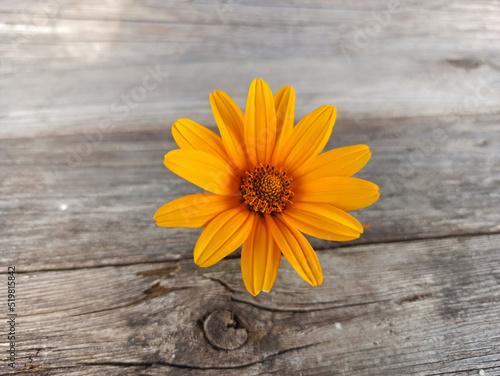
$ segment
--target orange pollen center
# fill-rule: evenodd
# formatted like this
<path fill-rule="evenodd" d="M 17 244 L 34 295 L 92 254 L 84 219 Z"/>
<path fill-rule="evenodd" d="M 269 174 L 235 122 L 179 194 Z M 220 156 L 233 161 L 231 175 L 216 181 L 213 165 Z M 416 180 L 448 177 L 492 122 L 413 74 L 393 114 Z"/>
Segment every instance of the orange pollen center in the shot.
<path fill-rule="evenodd" d="M 293 193 L 289 188 L 292 178 L 288 177 L 282 167 L 278 170 L 273 166 L 261 164 L 246 172 L 242 180 L 240 196 L 241 195 L 244 203 L 248 206 L 248 209 L 256 213 L 273 215 L 282 212 L 293 197 Z"/>

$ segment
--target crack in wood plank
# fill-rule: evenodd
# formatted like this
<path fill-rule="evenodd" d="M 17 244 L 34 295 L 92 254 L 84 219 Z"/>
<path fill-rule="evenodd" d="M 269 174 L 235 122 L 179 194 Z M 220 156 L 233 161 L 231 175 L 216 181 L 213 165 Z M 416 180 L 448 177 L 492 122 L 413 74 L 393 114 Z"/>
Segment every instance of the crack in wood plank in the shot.
<path fill-rule="evenodd" d="M 104 309 L 86 312 L 74 315 L 71 317 L 83 316 L 87 315 L 92 314 L 116 310 L 137 305 L 146 301 L 159 297 L 163 296 L 172 292 L 189 289 L 192 288 L 188 286 L 172 287 L 165 287 L 160 284 L 158 281 L 157 283 L 142 292 L 146 295 L 140 299 L 131 302 L 126 304 L 112 307 Z"/>
<path fill-rule="evenodd" d="M 142 367 L 165 366 L 198 370 L 215 370 L 238 369 L 247 368 L 257 364 L 264 363 L 283 354 L 304 349 L 323 344 L 329 341 L 324 341 L 322 342 L 317 342 L 295 347 L 284 349 L 264 357 L 256 361 L 238 365 L 220 366 L 216 367 L 210 366 L 199 366 L 160 361 L 160 362 L 145 363 L 137 362 L 106 362 L 78 363 L 79 365 L 90 366 L 108 366 L 131 367 Z"/>
<path fill-rule="evenodd" d="M 263 310 L 274 312 L 281 312 L 302 313 L 315 312 L 356 307 L 366 306 L 374 304 L 385 303 L 390 302 L 390 299 L 382 300 L 370 301 L 361 303 L 357 303 L 340 305 L 332 305 L 328 307 L 314 308 L 306 308 L 302 309 L 296 308 L 285 308 L 271 307 L 259 304 L 258 303 L 232 296 L 231 295 L 231 300 L 237 302 L 247 304 Z M 322 304 L 320 305 L 329 304 L 329 302 L 320 302 L 315 304 L 313 305 Z"/>
<path fill-rule="evenodd" d="M 361 248 L 367 246 L 400 243 L 402 244 L 426 241 L 452 239 L 458 239 L 500 235 L 500 232 L 494 231 L 492 232 L 479 232 L 439 236 L 419 237 L 404 239 L 400 239 L 380 241 L 374 241 L 367 243 L 352 244 L 346 243 L 341 243 L 334 247 L 318 248 L 314 251 L 319 252 L 337 251 L 350 248 Z M 21 270 L 15 272 L 18 274 L 27 274 L 53 272 L 58 272 L 90 269 L 88 270 L 112 267 L 123 267 L 141 265 L 160 264 L 183 261 L 192 259 L 192 255 L 180 255 L 171 261 L 171 259 L 161 260 L 154 260 L 150 262 L 143 262 L 117 263 L 103 264 L 91 266 L 79 267 L 38 269 L 34 270 Z M 231 254 L 223 258 L 227 260 L 240 258 L 240 255 L 236 254 Z M 0 271 L 0 275 L 8 273 L 5 271 Z"/>

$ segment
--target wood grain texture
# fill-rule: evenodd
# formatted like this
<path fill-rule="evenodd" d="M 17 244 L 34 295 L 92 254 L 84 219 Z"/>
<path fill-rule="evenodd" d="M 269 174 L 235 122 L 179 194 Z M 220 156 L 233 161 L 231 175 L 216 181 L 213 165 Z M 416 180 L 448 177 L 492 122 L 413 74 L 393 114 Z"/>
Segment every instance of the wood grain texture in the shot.
<path fill-rule="evenodd" d="M 30 0 L 21 2 L 0 1 L 0 265 L 0 290 L 6 291 L 6 265 L 18 267 L 17 369 L 7 367 L 6 325 L 0 325 L 0 374 L 34 375 L 341 375 L 358 376 L 441 375 L 500 376 L 500 234 L 500 50 L 500 6 L 498 1 L 401 0 L 398 7 L 385 0 L 359 1 L 247 1 Z M 275 91 L 288 84 L 297 90 L 296 121 L 322 104 L 336 105 L 339 116 L 327 149 L 356 144 L 369 144 L 373 158 L 357 176 L 379 184 L 382 198 L 374 205 L 352 213 L 365 226 L 365 233 L 355 242 L 339 243 L 310 238 L 326 275 L 321 287 L 311 288 L 283 261 L 273 292 L 250 296 L 241 281 L 239 250 L 213 267 L 202 269 L 193 264 L 192 251 L 201 229 L 172 229 L 155 227 L 153 215 L 163 203 L 200 190 L 165 169 L 162 155 L 176 147 L 169 130 L 177 118 L 189 118 L 216 130 L 207 95 L 214 90 L 224 90 L 244 109 L 249 84 L 255 77 L 263 77 Z M 219 320 L 205 321 L 213 313 Z"/>
<path fill-rule="evenodd" d="M 45 270 L 190 259 L 200 229 L 159 228 L 154 225 L 153 215 L 162 204 L 186 194 L 201 192 L 198 188 L 170 172 L 163 165 L 163 155 L 176 147 L 168 128 L 160 131 L 97 133 L 10 140 L 0 152 L 0 164 L 4 175 L 0 216 L 6 225 L 1 230 L 4 263 L 23 265 L 24 270 Z M 378 202 L 370 207 L 352 212 L 367 227 L 361 238 L 353 242 L 341 243 L 310 239 L 315 249 L 422 238 L 436 238 L 467 234 L 491 234 L 499 232 L 499 196 L 492 193 L 500 180 L 499 128 L 500 116 L 483 118 L 463 118 L 457 123 L 438 118 L 405 119 L 349 122 L 338 120 L 327 148 L 364 143 L 370 145 L 373 154 L 370 163 L 356 176 L 378 183 L 382 194 Z"/>
<path fill-rule="evenodd" d="M 324 284 L 312 290 L 284 261 L 272 292 L 253 297 L 247 293 L 241 279 L 239 259 L 225 260 L 211 268 L 201 269 L 188 260 L 165 263 L 46 272 L 24 273 L 19 275 L 20 305 L 23 313 L 18 318 L 19 327 L 24 328 L 19 345 L 20 371 L 62 369 L 69 374 L 85 374 L 82 369 L 118 374 L 173 375 L 191 373 L 212 375 L 251 374 L 326 374 L 385 375 L 478 374 L 480 368 L 494 375 L 500 371 L 498 322 L 500 318 L 500 261 L 498 247 L 499 235 L 360 246 L 347 250 L 324 250 L 317 253 L 325 272 Z M 205 339 L 202 324 L 207 315 L 219 309 L 228 309 L 234 312 L 239 325 L 248 331 L 248 341 L 241 348 L 231 351 L 217 350 Z"/>
<path fill-rule="evenodd" d="M 452 114 L 466 114 L 471 111 L 459 108 L 486 80 L 491 91 L 473 108 L 473 113 L 496 113 L 500 86 L 497 40 L 500 10 L 497 2 L 401 1 L 401 12 L 392 14 L 386 26 L 357 41 L 357 30 L 372 26 L 374 16 L 389 9 L 389 1 L 352 2 L 249 2 L 245 1 L 211 2 L 180 1 L 143 3 L 128 1 L 84 2 L 57 0 L 59 5 L 44 14 L 35 1 L 16 6 L 3 4 L 4 27 L 0 29 L 1 67 L 0 84 L 6 95 L 0 96 L 0 136 L 7 137 L 76 132 L 97 127 L 101 118 L 113 116 L 115 126 L 136 129 L 137 125 L 157 129 L 171 124 L 183 112 L 206 124 L 212 121 L 207 99 L 213 89 L 226 90 L 243 107 L 250 81 L 256 77 L 264 77 L 275 89 L 285 85 L 294 85 L 299 96 L 298 115 L 302 116 L 325 103 L 336 104 L 341 118 L 360 116 L 378 118 Z M 147 67 L 157 67 L 170 74 L 123 118 L 110 108 L 135 87 L 141 86 Z"/>

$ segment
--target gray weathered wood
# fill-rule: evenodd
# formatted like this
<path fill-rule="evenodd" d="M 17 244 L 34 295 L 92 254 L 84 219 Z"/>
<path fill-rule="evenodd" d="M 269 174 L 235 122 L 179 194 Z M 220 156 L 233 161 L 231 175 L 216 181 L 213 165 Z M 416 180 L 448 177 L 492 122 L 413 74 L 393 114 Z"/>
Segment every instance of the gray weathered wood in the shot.
<path fill-rule="evenodd" d="M 72 133 L 96 128 L 101 119 L 113 115 L 109 106 L 142 82 L 147 67 L 159 65 L 169 74 L 156 89 L 148 92 L 147 99 L 115 124 L 120 127 L 160 128 L 171 124 L 178 116 L 192 116 L 205 123 L 212 121 L 207 99 L 208 93 L 216 89 L 227 90 L 243 107 L 250 80 L 263 77 L 275 88 L 293 84 L 299 96 L 298 114 L 302 116 L 323 103 L 338 105 L 340 116 L 395 117 L 452 114 L 489 79 L 493 92 L 485 92 L 473 113 L 496 113 L 500 88 L 498 47 L 490 41 L 498 39 L 499 5 L 491 1 L 481 3 L 484 8 L 468 1 L 401 1 L 403 11 L 392 15 L 389 23 L 354 52 L 344 53 L 343 46 L 353 45 L 357 27 L 364 29 L 376 13 L 387 11 L 389 1 L 380 0 L 354 5 L 346 1 L 335 2 L 325 1 L 308 4 L 282 2 L 261 4 L 243 1 L 207 3 L 191 2 L 155 2 L 152 7 L 142 3 L 82 2 L 58 0 L 61 4 L 34 25 L 32 16 L 41 13 L 36 1 L 17 6 L 14 2 L 2 5 L 5 26 L 0 33 L 1 62 L 4 74 L 0 74 L 1 91 L 10 94 L 0 96 L 0 136 L 19 137 L 57 132 Z"/>
<path fill-rule="evenodd" d="M 372 27 L 374 17 L 388 14 L 389 0 L 357 1 L 234 1 L 36 0 L 23 2 L 0 1 L 0 271 L 0 290 L 5 291 L 7 264 L 18 268 L 17 370 L 6 368 L 6 325 L 0 325 L 0 373 L 24 375 L 200 375 L 267 374 L 290 375 L 500 375 L 499 241 L 500 219 L 500 53 L 498 49 L 500 10 L 498 1 L 401 1 L 402 11 L 392 13 L 387 24 L 356 43 L 356 31 Z M 375 205 L 352 213 L 364 224 L 365 232 L 356 242 L 338 243 L 312 239 L 326 277 L 321 287 L 308 287 L 284 260 L 272 292 L 253 297 L 246 292 L 241 279 L 238 251 L 213 267 L 201 270 L 192 262 L 192 251 L 200 230 L 156 228 L 152 215 L 164 202 L 200 190 L 164 169 L 162 156 L 175 147 L 169 128 L 177 118 L 188 117 L 215 130 L 207 95 L 215 89 L 227 91 L 243 109 L 249 84 L 257 76 L 269 82 L 274 92 L 284 85 L 293 85 L 297 93 L 296 120 L 323 104 L 336 105 L 339 117 L 327 149 L 363 143 L 372 147 L 372 160 L 357 176 L 376 182 L 381 187 L 381 198 Z M 154 71 L 153 87 L 145 88 L 144 79 Z M 2 296 L 0 314 L 4 322 L 6 311 Z M 112 123 L 100 131 L 103 119 Z"/>
<path fill-rule="evenodd" d="M 37 270 L 164 261 L 190 257 L 200 229 L 157 228 L 154 224 L 153 214 L 164 202 L 201 190 L 167 170 L 163 165 L 163 155 L 175 147 L 169 127 L 161 131 L 44 137 L 35 140 L 21 139 L 8 140 L 0 153 L 4 172 L 1 190 L 3 198 L 0 215 L 7 224 L 1 230 L 4 262 L 24 266 L 25 270 Z M 352 213 L 368 228 L 358 241 L 337 243 L 315 239 L 311 240 L 316 249 L 358 244 L 471 234 L 498 233 L 500 199 L 493 192 L 498 185 L 500 174 L 499 131 L 500 117 L 494 116 L 473 122 L 473 118 L 462 118 L 456 123 L 437 118 L 360 121 L 356 122 L 341 121 L 335 126 L 329 148 L 366 142 L 372 149 L 372 160 L 358 176 L 380 184 L 381 197 L 375 205 Z"/>
<path fill-rule="evenodd" d="M 500 373 L 499 345 L 500 295 L 500 257 L 498 251 L 500 236 L 495 235 L 360 246 L 349 249 L 325 250 L 317 252 L 326 276 L 323 284 L 316 288 L 309 287 L 284 261 L 272 292 L 252 297 L 246 292 L 241 279 L 239 259 L 225 260 L 208 269 L 199 269 L 189 260 L 155 264 L 25 273 L 19 275 L 19 343 L 19 371 L 44 370 L 79 375 L 92 370 L 114 374 L 185 374 L 193 370 L 198 374 L 295 374 L 416 375 L 446 374 L 477 375 L 482 368 L 488 376 Z M 241 326 L 248 331 L 248 340 L 241 348 L 231 351 L 217 350 L 207 341 L 203 332 L 203 321 L 212 311 L 231 310 Z"/>

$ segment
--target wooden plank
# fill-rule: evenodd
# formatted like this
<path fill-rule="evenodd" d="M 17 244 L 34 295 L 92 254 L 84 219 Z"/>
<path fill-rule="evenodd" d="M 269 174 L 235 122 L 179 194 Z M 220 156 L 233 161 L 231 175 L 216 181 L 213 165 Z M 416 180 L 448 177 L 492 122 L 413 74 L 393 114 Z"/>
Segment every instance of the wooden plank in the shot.
<path fill-rule="evenodd" d="M 159 228 L 154 223 L 153 215 L 162 204 L 184 195 L 201 191 L 163 167 L 163 155 L 176 147 L 167 127 L 162 132 L 96 133 L 28 139 L 16 139 L 5 142 L 0 152 L 0 166 L 2 174 L 0 219 L 6 224 L 1 229 L 2 258 L 5 263 L 21 265 L 28 270 L 40 270 L 163 261 L 190 258 L 200 229 L 179 229 Z M 460 123 L 449 122 L 439 118 L 386 120 L 350 122 L 339 120 L 327 149 L 366 142 L 372 149 L 372 160 L 358 176 L 379 184 L 382 196 L 375 205 L 352 213 L 366 226 L 365 233 L 356 242 L 340 243 L 311 239 L 315 249 L 421 238 L 447 237 L 464 234 L 499 233 L 499 196 L 493 194 L 500 178 L 499 129 L 500 117 L 496 116 L 479 121 L 477 117 L 461 119 Z"/>
<path fill-rule="evenodd" d="M 175 62 L 163 64 L 154 61 L 146 66 L 91 68 L 74 72 L 60 71 L 20 73 L 13 76 L 0 75 L 3 90 L 10 95 L 0 96 L 0 137 L 7 138 L 77 133 L 97 129 L 103 119 L 111 119 L 114 128 L 124 130 L 137 129 L 137 124 L 141 124 L 141 129 L 162 129 L 181 117 L 191 117 L 204 124 L 214 124 L 207 96 L 216 89 L 228 92 L 243 109 L 251 79 L 264 76 L 276 91 L 283 85 L 293 85 L 298 95 L 296 115 L 298 119 L 325 103 L 337 106 L 340 118 L 353 120 L 359 118 L 395 118 L 454 115 L 459 117 L 477 114 L 496 114 L 500 100 L 500 76 L 494 67 L 484 64 L 472 70 L 457 66 L 463 59 L 448 61 L 450 54 L 442 53 L 431 59 L 425 56 L 420 60 L 410 56 L 401 57 L 399 52 L 389 56 L 372 56 L 354 61 L 348 67 L 342 56 L 327 58 L 292 58 L 266 61 L 266 73 L 259 69 L 263 61 L 253 59 L 243 63 L 225 62 Z M 144 80 L 151 70 L 163 72 L 153 89 L 144 89 Z M 193 81 L 193 74 L 205 73 Z M 388 66 L 386 58 L 397 62 Z"/>
<path fill-rule="evenodd" d="M 478 375 L 481 369 L 486 376 L 500 373 L 500 333 L 498 325 L 500 317 L 500 255 L 498 251 L 500 235 L 357 246 L 347 249 L 318 251 L 325 277 L 322 287 L 309 287 L 284 261 L 272 292 L 251 297 L 243 286 L 238 259 L 225 260 L 210 268 L 200 269 L 189 260 L 165 263 L 18 274 L 18 372 L 43 371 L 59 374 L 81 375 L 109 373 L 114 374 L 180 375 L 192 372 L 209 375 L 254 374 L 280 374 L 419 375 Z M 209 313 L 226 309 L 234 313 L 238 327 L 247 330 L 249 340 L 240 348 L 230 351 L 215 349 L 206 339 L 201 325 Z M 2 361 L 2 373 L 11 374 Z"/>
<path fill-rule="evenodd" d="M 500 179 L 500 70 L 498 46 L 500 9 L 497 1 L 406 1 L 377 32 L 366 31 L 376 16 L 387 15 L 389 1 L 216 1 L 169 1 L 36 0 L 23 2 L 0 2 L 0 263 L 19 269 L 18 374 L 83 375 L 281 374 L 410 375 L 500 375 L 499 282 L 500 199 L 497 192 Z M 242 286 L 238 252 L 210 269 L 200 269 L 192 262 L 192 250 L 201 229 L 158 229 L 151 216 L 162 203 L 199 190 L 163 168 L 163 154 L 175 148 L 169 127 L 177 118 L 187 117 L 215 129 L 207 94 L 216 89 L 227 91 L 243 109 L 249 84 L 256 76 L 266 79 L 275 91 L 284 84 L 296 87 L 296 120 L 324 103 L 336 105 L 340 116 L 327 149 L 366 142 L 373 151 L 372 162 L 358 176 L 380 184 L 382 196 L 377 204 L 353 214 L 366 226 L 365 234 L 356 242 L 336 243 L 313 239 L 326 276 L 321 288 L 309 288 L 284 261 L 272 293 L 251 297 Z M 145 88 L 144 78 L 160 70 L 143 99 L 126 100 Z M 5 367 L 6 344 L 0 340 L 0 374 L 13 372 Z M 102 120 L 111 119 L 111 126 L 102 132 L 99 128 Z"/>
<path fill-rule="evenodd" d="M 374 118 L 385 117 L 430 116 L 447 114 L 496 113 L 499 101 L 498 50 L 492 41 L 498 39 L 498 3 L 481 1 L 481 6 L 468 2 L 424 1 L 402 2 L 404 10 L 391 16 L 390 23 L 346 55 L 344 46 L 355 44 L 356 29 L 366 27 L 377 12 L 388 11 L 388 2 L 380 0 L 356 6 L 348 2 L 320 2 L 303 6 L 279 2 L 275 4 L 239 2 L 219 3 L 190 2 L 172 3 L 154 2 L 149 6 L 142 3 L 118 4 L 63 2 L 39 29 L 29 30 L 29 15 L 35 15 L 40 4 L 33 2 L 20 9 L 16 5 L 2 4 L 5 21 L 0 29 L 0 84 L 6 95 L 0 96 L 0 137 L 38 136 L 54 133 L 73 133 L 97 126 L 102 118 L 114 115 L 109 108 L 125 94 L 141 84 L 147 68 L 159 66 L 170 75 L 124 118 L 114 122 L 117 127 L 133 127 L 139 122 L 156 129 L 170 123 L 182 113 L 199 116 L 199 122 L 212 122 L 207 99 L 207 94 L 215 89 L 227 90 L 243 107 L 249 83 L 253 78 L 264 76 L 276 90 L 283 85 L 293 85 L 299 94 L 298 115 L 303 115 L 323 103 L 336 104 L 341 115 L 350 118 L 358 116 Z M 475 96 L 478 91 L 483 93 L 479 102 Z M 475 107 L 464 110 L 464 102 Z M 487 15 L 478 10 L 488 8 Z"/>

